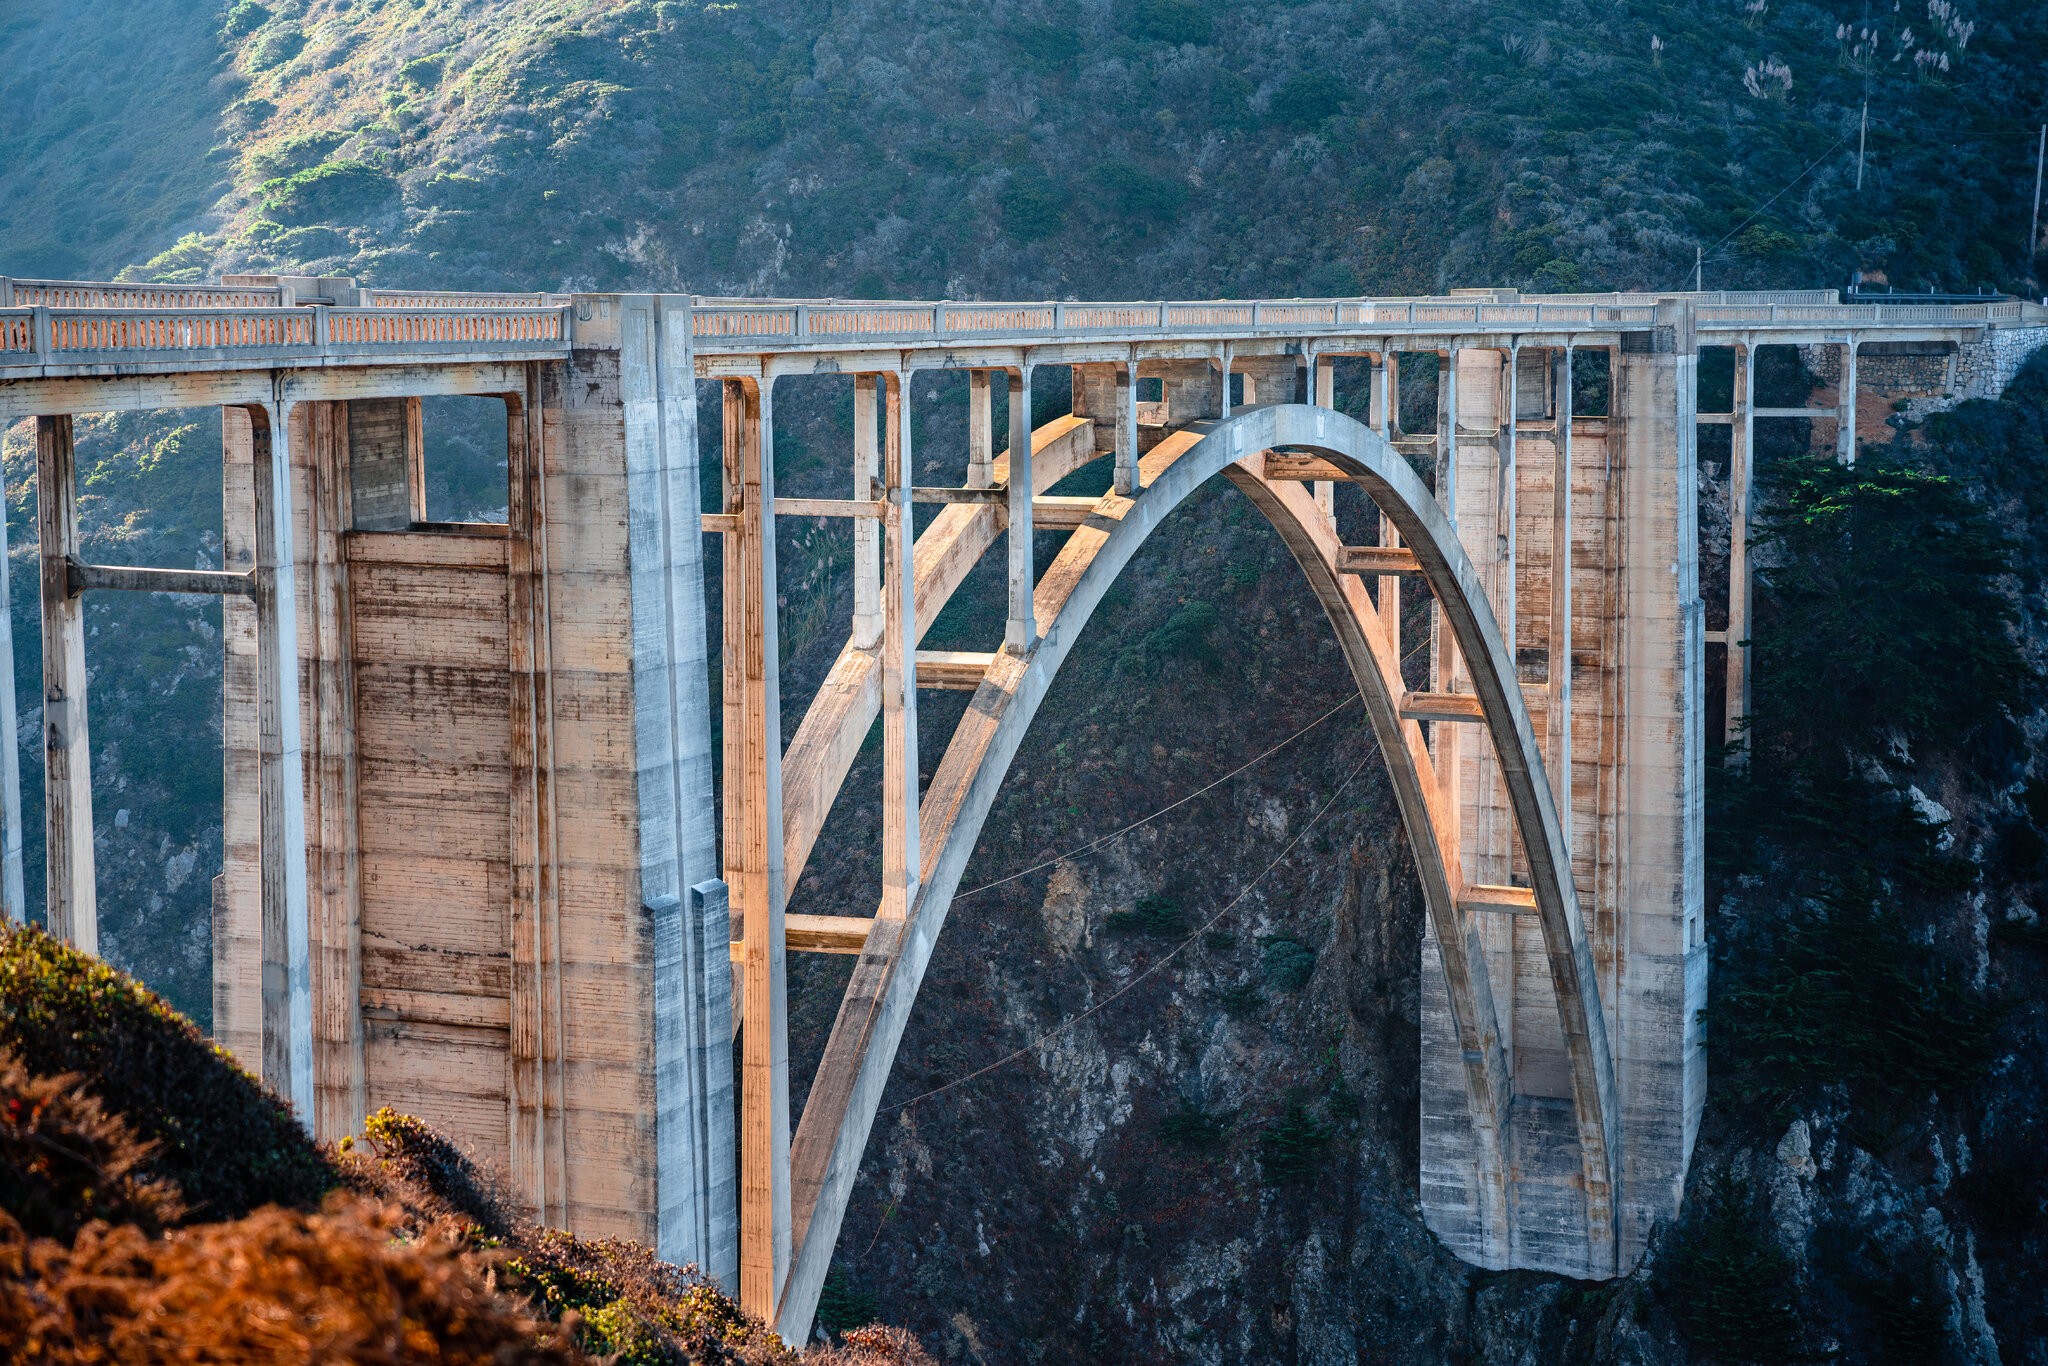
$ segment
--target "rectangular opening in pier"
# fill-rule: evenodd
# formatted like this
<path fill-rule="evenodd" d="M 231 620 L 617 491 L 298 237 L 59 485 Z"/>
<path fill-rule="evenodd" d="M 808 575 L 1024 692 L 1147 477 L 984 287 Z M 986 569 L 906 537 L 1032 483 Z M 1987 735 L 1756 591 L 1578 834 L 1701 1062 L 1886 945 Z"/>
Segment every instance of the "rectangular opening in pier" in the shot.
<path fill-rule="evenodd" d="M 1579 418 L 1610 416 L 1611 372 L 1611 352 L 1605 347 L 1582 347 L 1573 349 L 1573 414 Z"/>
<path fill-rule="evenodd" d="M 1731 346 L 1701 346 L 1699 352 L 1696 385 L 1696 412 L 1703 414 L 1724 414 L 1734 412 L 1734 381 L 1737 350 Z"/>
<path fill-rule="evenodd" d="M 458 396 L 362 398 L 346 404 L 353 529 L 361 531 L 400 531 L 445 526 L 506 523 L 509 506 L 507 404 L 498 396 Z"/>
<path fill-rule="evenodd" d="M 497 397 L 445 396 L 420 399 L 423 448 L 424 523 L 506 523 L 508 514 L 508 414 L 505 402 Z"/>

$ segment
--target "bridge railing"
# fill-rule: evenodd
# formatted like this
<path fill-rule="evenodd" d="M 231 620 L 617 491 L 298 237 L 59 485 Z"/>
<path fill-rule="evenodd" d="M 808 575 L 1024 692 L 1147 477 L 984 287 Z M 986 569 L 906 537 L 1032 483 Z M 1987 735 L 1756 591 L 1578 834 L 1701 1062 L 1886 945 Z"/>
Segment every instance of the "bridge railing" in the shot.
<path fill-rule="evenodd" d="M 1499 301 L 1482 297 L 1372 300 L 1178 301 L 1108 303 L 982 302 L 861 303 L 856 301 L 697 298 L 692 327 L 701 349 L 743 351 L 847 342 L 933 344 L 996 338 L 1024 342 L 1096 335 L 1141 337 L 1193 332 L 1213 335 L 1296 335 L 1305 331 L 1383 328 L 1434 332 L 1462 328 L 1488 332 L 1643 328 L 1655 323 L 1659 301 L 1690 297 L 1699 323 L 1711 329 L 1920 326 L 1959 327 L 2026 320 L 2030 306 L 2016 300 L 1970 305 L 1844 305 L 1825 290 L 1695 296 L 1607 295 Z"/>
<path fill-rule="evenodd" d="M 282 287 L 273 286 L 96 282 L 0 277 L 0 307 L 45 307 L 67 309 L 242 309 L 280 307 L 285 301 Z"/>
<path fill-rule="evenodd" d="M 64 309 L 36 307 L 0 310 L 0 367 L 83 365 L 334 363 L 399 355 L 560 355 L 571 341 L 571 324 L 567 307 L 499 307 L 480 310 L 306 307 L 150 309 Z"/>
<path fill-rule="evenodd" d="M 1184 301 L 1096 303 L 1034 302 L 954 302 L 866 304 L 852 302 L 699 298 L 693 308 L 693 334 L 711 349 L 750 349 L 745 344 L 766 341 L 794 344 L 856 340 L 896 340 L 926 343 L 957 339 L 1153 334 L 1184 332 L 1271 334 L 1362 326 L 1435 327 L 1460 324 L 1483 330 L 1517 327 L 1643 325 L 1654 318 L 1654 306 L 1536 302 L 1496 303 L 1481 299 Z"/>
<path fill-rule="evenodd" d="M 360 292 L 361 306 L 369 308 L 430 309 L 508 309 L 561 307 L 569 302 L 568 296 L 551 294 L 545 292 L 515 293 L 365 289 Z"/>

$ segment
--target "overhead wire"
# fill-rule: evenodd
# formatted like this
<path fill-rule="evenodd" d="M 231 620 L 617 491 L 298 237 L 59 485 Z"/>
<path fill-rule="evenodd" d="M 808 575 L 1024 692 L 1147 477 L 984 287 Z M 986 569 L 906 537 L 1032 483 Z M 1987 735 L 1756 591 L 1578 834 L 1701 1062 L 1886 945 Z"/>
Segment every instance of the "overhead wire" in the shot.
<path fill-rule="evenodd" d="M 1110 832 L 1059 854 L 954 895 L 950 903 L 955 905 L 969 898 L 1069 860 L 1083 856 L 1132 832 L 1204 795 L 1281 751 L 1360 699 L 1354 693 L 1305 726 L 1255 757 L 1173 802 Z M 1430 645 L 1426 638 L 1401 659 L 1404 665 Z"/>
<path fill-rule="evenodd" d="M 1082 845 L 953 896 L 952 904 L 1093 851 L 1189 803 L 1283 750 L 1358 700 L 1358 696 L 1353 694 L 1310 723 L 1257 756 L 1171 803 Z"/>
<path fill-rule="evenodd" d="M 1328 799 L 1260 872 L 1243 885 L 1229 903 L 1169 950 L 1104 999 L 1060 1023 L 1030 1043 L 986 1065 L 901 1102 L 879 1107 L 878 1114 L 902 1110 L 973 1082 L 1035 1052 L 1130 993 L 1227 916 L 1313 831 L 1368 763 L 1370 755 L 1363 756 Z"/>
<path fill-rule="evenodd" d="M 1834 144 L 1808 164 L 1801 172 L 1760 205 L 1747 217 L 1715 242 L 1701 250 L 1701 259 L 1733 238 L 1757 219 L 1771 206 L 1806 178 L 1809 174 L 1849 141 L 1851 134 L 1844 134 Z"/>

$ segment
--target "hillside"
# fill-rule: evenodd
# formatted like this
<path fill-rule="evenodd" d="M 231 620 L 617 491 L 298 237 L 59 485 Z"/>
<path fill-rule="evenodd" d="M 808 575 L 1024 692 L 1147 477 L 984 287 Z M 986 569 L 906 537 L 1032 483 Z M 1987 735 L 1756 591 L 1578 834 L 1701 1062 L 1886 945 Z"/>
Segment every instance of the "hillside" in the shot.
<path fill-rule="evenodd" d="M 55 1366 L 131 1366 L 167 1362 L 491 1366 L 797 1366 L 799 1357 L 712 1285 L 624 1240 L 587 1241 L 532 1226 L 509 1212 L 494 1181 L 442 1135 L 388 1108 L 366 1117 L 362 1137 L 331 1148 L 313 1145 L 278 1099 L 139 983 L 34 931 L 0 927 L 0 1355 Z M 931 1366 L 901 1332 L 873 1326 L 800 1360 L 813 1366 Z"/>
<path fill-rule="evenodd" d="M 26 267 L 112 270 L 202 233 L 163 268 L 290 266 L 352 271 L 376 282 L 920 295 L 1387 293 L 1484 282 L 1536 288 L 1676 287 L 1690 277 L 1695 246 L 1712 247 L 1712 285 L 1841 283 L 1857 267 L 1954 289 L 2021 282 L 2033 129 L 2044 113 L 2043 4 L 1857 6 L 1425 0 L 1208 5 L 1199 0 L 910 5 L 796 0 L 700 5 L 667 0 L 238 0 L 222 8 L 141 0 L 73 21 L 71 8 L 31 4 L 6 29 L 11 71 L 77 73 L 114 98 L 25 99 L 35 154 L 0 167 L 6 202 L 94 201 L 94 212 L 0 226 Z M 117 23 L 165 47 L 145 76 L 97 46 Z M 1855 191 L 1858 112 L 1869 97 L 1868 175 Z M 225 174 L 233 189 L 215 206 L 199 188 Z M 198 25 L 218 24 L 218 66 Z M 202 161 L 208 119 L 219 148 Z"/>

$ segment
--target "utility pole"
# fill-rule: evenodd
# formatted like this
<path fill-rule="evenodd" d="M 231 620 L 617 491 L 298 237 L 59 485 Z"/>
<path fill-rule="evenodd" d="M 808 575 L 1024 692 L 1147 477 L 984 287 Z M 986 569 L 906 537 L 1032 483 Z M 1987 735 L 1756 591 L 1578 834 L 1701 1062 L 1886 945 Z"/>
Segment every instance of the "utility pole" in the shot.
<path fill-rule="evenodd" d="M 1859 141 L 1856 191 L 1860 194 L 1864 179 L 1865 151 L 1867 143 L 1868 99 L 1866 92 L 1862 105 L 1861 121 L 1859 127 Z"/>
<path fill-rule="evenodd" d="M 1703 248 L 1696 243 L 1695 292 L 1703 292 Z"/>
<path fill-rule="evenodd" d="M 2033 262 L 2040 248 L 2039 223 L 2042 197 L 2044 160 L 2048 160 L 2048 123 L 2043 123 L 2037 145 L 2037 162 L 2033 209 L 2025 259 L 2025 265 L 2031 277 L 2033 270 Z"/>

